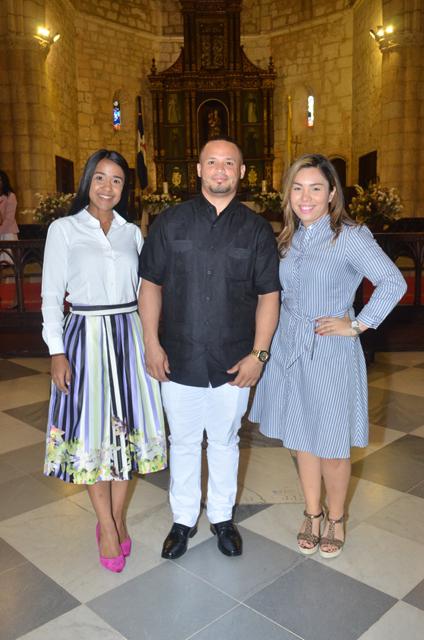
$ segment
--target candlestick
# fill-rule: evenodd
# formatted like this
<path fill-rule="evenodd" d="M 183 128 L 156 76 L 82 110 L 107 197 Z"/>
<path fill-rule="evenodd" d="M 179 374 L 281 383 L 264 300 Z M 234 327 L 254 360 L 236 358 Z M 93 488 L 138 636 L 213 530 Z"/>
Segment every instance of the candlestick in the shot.
<path fill-rule="evenodd" d="M 266 180 L 262 180 L 262 186 L 261 190 L 263 194 L 267 192 L 267 182 Z"/>
<path fill-rule="evenodd" d="M 168 193 L 168 183 L 169 182 L 165 181 L 163 183 L 163 194 L 167 195 Z"/>

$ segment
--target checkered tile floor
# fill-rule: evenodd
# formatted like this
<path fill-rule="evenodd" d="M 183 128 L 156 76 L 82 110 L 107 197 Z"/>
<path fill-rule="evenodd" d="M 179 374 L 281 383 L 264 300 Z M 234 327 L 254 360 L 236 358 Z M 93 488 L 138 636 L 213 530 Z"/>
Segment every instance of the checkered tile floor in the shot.
<path fill-rule="evenodd" d="M 341 557 L 325 562 L 316 555 L 306 559 L 296 552 L 295 535 L 302 518 L 301 493 L 293 457 L 275 441 L 264 439 L 252 425 L 244 424 L 241 434 L 240 487 L 236 517 L 244 540 L 244 556 L 228 559 L 219 553 L 204 515 L 187 554 L 176 563 L 160 559 L 161 544 L 172 522 L 167 500 L 168 472 L 133 480 L 128 512 L 129 527 L 135 548 L 122 575 L 107 573 L 98 563 L 94 534 L 95 518 L 84 489 L 41 476 L 49 385 L 48 359 L 0 360 L 0 640 L 23 638 L 30 640 L 123 640 L 240 640 L 295 640 L 422 640 L 424 636 L 424 353 L 379 354 L 369 372 L 371 441 L 367 450 L 353 449 L 353 476 L 350 493 L 347 543 Z"/>

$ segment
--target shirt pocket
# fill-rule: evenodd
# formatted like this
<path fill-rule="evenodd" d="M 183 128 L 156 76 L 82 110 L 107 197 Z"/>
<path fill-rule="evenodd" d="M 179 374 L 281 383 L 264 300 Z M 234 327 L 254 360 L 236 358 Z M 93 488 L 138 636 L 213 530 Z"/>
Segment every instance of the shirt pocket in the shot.
<path fill-rule="evenodd" d="M 226 260 L 226 277 L 232 280 L 247 280 L 250 276 L 252 260 L 251 259 L 252 253 L 249 249 L 241 248 L 230 248 L 227 253 Z"/>

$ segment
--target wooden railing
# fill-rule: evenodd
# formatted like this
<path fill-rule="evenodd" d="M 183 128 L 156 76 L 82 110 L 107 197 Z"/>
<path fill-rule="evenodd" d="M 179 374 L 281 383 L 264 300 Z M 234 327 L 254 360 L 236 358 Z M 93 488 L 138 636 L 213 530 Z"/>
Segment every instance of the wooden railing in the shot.
<path fill-rule="evenodd" d="M 0 241 L 0 257 L 5 251 L 12 260 L 13 264 L 0 263 L 0 299 L 7 279 L 9 288 L 14 292 L 11 308 L 6 309 L 0 300 L 0 356 L 23 354 L 28 355 L 36 355 L 47 352 L 41 337 L 41 315 L 37 297 L 40 284 L 45 239 L 29 239 L 14 241 Z M 399 304 L 377 331 L 367 331 L 362 338 L 363 344 L 370 360 L 375 350 L 424 350 L 424 307 L 422 303 L 423 291 L 422 287 L 424 256 L 424 232 L 386 232 L 375 234 L 375 238 L 389 256 L 400 265 L 413 289 L 411 300 L 406 304 Z M 360 309 L 364 302 L 365 285 L 363 283 L 358 291 L 355 305 Z M 28 292 L 33 284 L 35 291 L 36 301 L 28 299 Z M 402 262 L 406 258 L 410 258 L 409 264 L 402 267 Z"/>

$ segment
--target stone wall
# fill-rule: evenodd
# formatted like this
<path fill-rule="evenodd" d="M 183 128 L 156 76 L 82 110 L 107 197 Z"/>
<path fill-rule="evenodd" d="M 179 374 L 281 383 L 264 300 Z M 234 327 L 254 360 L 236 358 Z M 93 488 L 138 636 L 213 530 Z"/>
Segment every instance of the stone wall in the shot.
<path fill-rule="evenodd" d="M 287 166 L 288 158 L 287 131 L 288 107 L 288 96 L 292 97 L 292 157 L 309 152 L 318 152 L 334 156 L 341 156 L 347 160 L 349 176 L 351 151 L 352 73 L 352 12 L 343 8 L 343 3 L 337 3 L 341 10 L 330 12 L 334 2 L 314 2 L 312 7 L 308 2 L 285 3 L 286 10 L 282 10 L 281 3 L 264 0 L 259 8 L 252 3 L 250 16 L 259 16 L 265 28 L 269 25 L 282 25 L 280 29 L 262 35 L 260 39 L 255 36 L 243 36 L 246 54 L 256 63 L 265 66 L 269 55 L 272 55 L 277 74 L 277 81 L 274 104 L 275 140 L 274 186 L 280 189 L 282 175 Z M 312 17 L 306 22 L 294 19 L 287 8 L 290 4 L 303 5 L 303 14 L 308 13 Z M 307 125 L 307 95 L 313 95 L 315 99 L 315 124 L 310 129 Z M 243 24 L 249 24 L 247 14 L 243 19 Z"/>
<path fill-rule="evenodd" d="M 76 182 L 87 156 L 100 147 L 115 148 L 123 153 L 134 168 L 136 155 L 136 95 L 143 95 L 150 181 L 154 184 L 152 107 L 148 79 L 153 57 L 159 71 L 168 68 L 178 57 L 182 43 L 182 19 L 179 0 L 27 0 L 6 3 L 7 11 L 0 14 L 0 166 L 9 172 L 17 187 L 20 208 L 35 206 L 35 193 L 55 190 L 54 156 L 58 155 L 74 161 Z M 423 56 L 424 9 L 416 2 L 413 10 L 401 0 L 244 0 L 241 18 L 242 43 L 250 60 L 267 69 L 269 57 L 273 57 L 277 75 L 274 105 L 275 139 L 274 187 L 279 188 L 288 160 L 287 137 L 287 102 L 290 95 L 293 109 L 292 156 L 314 151 L 346 158 L 350 185 L 358 179 L 358 157 L 377 148 L 379 160 L 378 170 L 384 183 L 398 187 L 408 203 L 407 215 L 418 215 L 420 203 L 424 198 L 424 183 L 418 175 L 424 147 L 424 67 Z M 392 18 L 396 16 L 400 48 L 382 53 L 369 35 L 369 29 Z M 44 23 L 63 37 L 49 49 L 41 47 L 34 39 L 36 25 Z M 122 114 L 122 129 L 116 133 L 112 126 L 112 102 L 119 97 Z M 315 96 L 315 124 L 313 128 L 306 127 L 307 94 Z"/>
<path fill-rule="evenodd" d="M 76 163 L 78 159 L 78 104 L 76 79 L 77 75 L 76 62 L 76 42 L 75 9 L 69 0 L 56 0 L 56 2 L 49 3 L 46 8 L 46 22 L 54 33 L 61 33 L 61 38 L 51 49 L 45 63 L 47 82 L 48 101 L 51 118 L 51 133 L 53 148 L 53 154 L 70 160 Z M 54 167 L 51 182 L 53 186 L 55 179 Z"/>
<path fill-rule="evenodd" d="M 358 179 L 358 165 L 359 157 L 376 149 L 378 159 L 380 154 L 381 118 L 381 82 L 382 54 L 375 41 L 370 37 L 369 29 L 375 30 L 378 25 L 382 24 L 381 0 L 367 0 L 356 3 L 353 12 L 353 57 L 352 84 L 354 100 L 352 106 L 352 129 L 355 133 L 352 143 L 352 163 L 353 171 L 351 177 L 352 183 L 356 183 Z"/>

